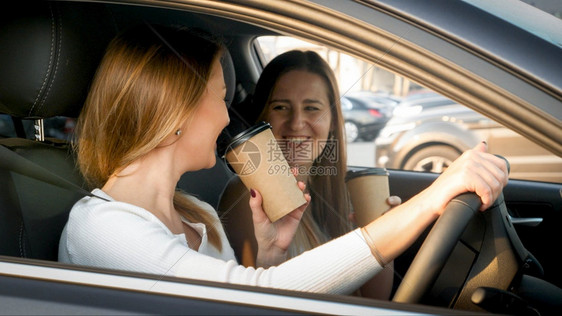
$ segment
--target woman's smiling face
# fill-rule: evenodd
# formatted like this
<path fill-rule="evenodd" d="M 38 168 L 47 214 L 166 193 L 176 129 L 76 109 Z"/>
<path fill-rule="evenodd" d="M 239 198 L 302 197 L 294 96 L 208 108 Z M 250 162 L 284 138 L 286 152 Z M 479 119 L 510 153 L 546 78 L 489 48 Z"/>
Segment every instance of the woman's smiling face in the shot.
<path fill-rule="evenodd" d="M 280 146 L 284 153 L 287 160 L 291 166 L 299 165 L 310 166 L 320 153 L 330 133 L 332 122 L 332 116 L 328 94 L 328 87 L 323 78 L 316 74 L 302 70 L 293 70 L 284 74 L 278 79 L 266 105 L 267 109 L 265 118 L 272 126 L 273 133 L 278 141 Z"/>

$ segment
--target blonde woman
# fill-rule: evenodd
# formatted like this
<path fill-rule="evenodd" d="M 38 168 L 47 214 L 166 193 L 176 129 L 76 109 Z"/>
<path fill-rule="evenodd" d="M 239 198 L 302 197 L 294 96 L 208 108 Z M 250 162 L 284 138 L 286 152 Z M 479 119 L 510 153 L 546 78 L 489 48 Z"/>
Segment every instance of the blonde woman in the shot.
<path fill-rule="evenodd" d="M 218 135 L 229 121 L 224 98 L 226 89 L 220 64 L 221 46 L 206 37 L 183 30 L 144 25 L 121 35 L 111 43 L 94 79 L 91 90 L 78 122 L 77 139 L 79 168 L 93 188 L 93 197 L 86 197 L 74 204 L 62 235 L 59 250 L 59 260 L 68 263 L 214 281 L 325 293 L 350 293 L 382 270 L 383 265 L 408 247 L 424 228 L 439 216 L 450 199 L 464 191 L 475 191 L 481 198 L 484 208 L 490 207 L 507 181 L 505 162 L 486 152 L 483 144 L 465 154 L 449 167 L 430 188 L 361 229 L 355 230 L 274 267 L 268 268 L 247 268 L 238 264 L 214 209 L 197 198 L 175 191 L 176 184 L 183 173 L 213 166 L 215 162 L 215 146 Z M 259 248 L 258 259 L 266 261 L 283 255 L 299 222 L 304 206 L 274 224 L 267 222 L 259 190 L 252 189 L 250 202 Z M 377 258 L 372 254 L 375 248 L 382 257 Z"/>

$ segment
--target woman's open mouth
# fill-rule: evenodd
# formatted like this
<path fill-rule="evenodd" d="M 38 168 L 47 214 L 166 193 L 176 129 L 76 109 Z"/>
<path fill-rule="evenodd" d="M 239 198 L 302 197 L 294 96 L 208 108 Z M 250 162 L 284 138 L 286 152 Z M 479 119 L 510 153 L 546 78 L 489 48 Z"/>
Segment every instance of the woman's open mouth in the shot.
<path fill-rule="evenodd" d="M 283 137 L 283 139 L 286 143 L 287 147 L 295 148 L 297 149 L 302 148 L 305 146 L 307 147 L 312 145 L 312 137 L 306 136 L 291 136 L 289 137 Z"/>
<path fill-rule="evenodd" d="M 281 139 L 280 146 L 285 157 L 289 164 L 301 162 L 300 163 L 308 162 L 312 161 L 314 156 L 315 150 L 314 145 L 313 138 L 308 136 L 292 136 L 288 137 L 284 137 Z"/>

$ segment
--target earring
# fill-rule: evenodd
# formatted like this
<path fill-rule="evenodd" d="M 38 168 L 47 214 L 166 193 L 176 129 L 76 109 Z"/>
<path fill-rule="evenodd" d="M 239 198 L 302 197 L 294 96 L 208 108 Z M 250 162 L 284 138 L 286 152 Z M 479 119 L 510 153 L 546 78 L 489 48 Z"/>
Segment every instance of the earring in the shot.
<path fill-rule="evenodd" d="M 179 130 L 176 130 L 175 135 L 179 136 L 179 134 L 180 136 L 182 132 L 181 129 L 177 129 Z"/>

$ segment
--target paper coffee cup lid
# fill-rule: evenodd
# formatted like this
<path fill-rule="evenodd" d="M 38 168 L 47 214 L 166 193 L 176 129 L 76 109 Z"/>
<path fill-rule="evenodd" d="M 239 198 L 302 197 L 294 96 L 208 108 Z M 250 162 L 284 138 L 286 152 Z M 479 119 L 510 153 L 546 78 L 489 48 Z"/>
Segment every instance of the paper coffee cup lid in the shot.
<path fill-rule="evenodd" d="M 271 129 L 272 128 L 270 124 L 263 121 L 241 132 L 232 138 L 230 142 L 226 148 L 219 154 L 224 158 L 227 153 L 242 144 L 248 140 L 252 137 L 267 129 Z"/>
<path fill-rule="evenodd" d="M 345 182 L 355 178 L 363 176 L 372 175 L 383 175 L 388 176 L 389 172 L 384 168 L 358 168 L 354 167 L 356 168 L 349 168 L 346 174 Z"/>

